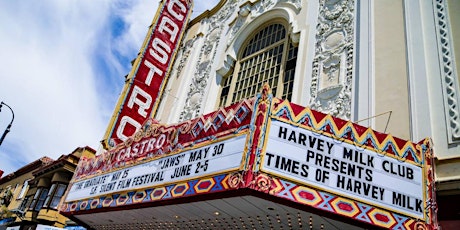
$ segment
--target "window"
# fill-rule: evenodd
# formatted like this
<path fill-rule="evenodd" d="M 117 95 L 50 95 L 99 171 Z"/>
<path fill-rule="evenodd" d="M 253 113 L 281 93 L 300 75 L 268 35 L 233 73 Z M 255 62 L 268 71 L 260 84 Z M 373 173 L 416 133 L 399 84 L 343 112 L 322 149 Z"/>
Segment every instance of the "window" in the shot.
<path fill-rule="evenodd" d="M 259 93 L 264 84 L 268 83 L 272 90 L 272 92 L 276 97 L 280 97 L 291 101 L 298 48 L 292 44 L 285 28 L 282 24 L 276 23 L 267 26 L 262 29 L 253 36 L 241 50 L 238 60 L 235 66 L 235 72 L 222 81 L 222 87 L 220 96 L 219 107 L 226 106 L 243 99 L 252 97 Z"/>
<path fill-rule="evenodd" d="M 18 209 L 22 211 L 25 211 L 26 208 L 29 207 L 32 201 L 32 198 L 34 197 L 30 196 L 26 196 L 21 203 L 21 204 Z"/>
<path fill-rule="evenodd" d="M 29 186 L 28 185 L 29 180 L 26 180 L 24 183 L 18 196 L 17 199 L 22 199 L 27 191 Z"/>
<path fill-rule="evenodd" d="M 47 207 L 51 208 L 56 209 L 61 199 L 65 192 L 67 186 L 63 184 L 53 184 L 48 194 L 44 203 L 44 206 Z"/>
<path fill-rule="evenodd" d="M 42 208 L 45 200 L 48 193 L 48 188 L 38 188 L 32 201 L 30 205 L 29 209 L 33 210 L 38 211 Z"/>

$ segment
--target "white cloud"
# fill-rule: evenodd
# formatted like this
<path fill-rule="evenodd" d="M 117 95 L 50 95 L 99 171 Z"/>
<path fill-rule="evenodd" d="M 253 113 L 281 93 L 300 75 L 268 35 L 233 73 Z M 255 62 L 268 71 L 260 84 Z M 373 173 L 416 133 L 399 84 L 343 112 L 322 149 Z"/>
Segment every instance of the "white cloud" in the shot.
<path fill-rule="evenodd" d="M 89 145 L 96 148 L 105 128 L 107 116 L 102 118 L 100 109 L 105 107 L 99 97 L 100 89 L 96 88 L 95 79 L 104 75 L 93 71 L 90 55 L 96 47 L 98 31 L 103 30 L 109 10 L 109 1 L 17 1 L 19 2 L 0 2 L 0 21 L 5 22 L 1 24 L 0 57 L 0 99 L 12 107 L 15 114 L 15 120 L 11 130 L 0 147 L 0 169 L 9 173 L 28 163 L 46 155 L 55 159 L 63 154 L 68 154 L 77 147 Z M 4 118 L 9 112 L 3 109 L 0 115 L 0 132 L 5 126 Z"/>
<path fill-rule="evenodd" d="M 15 119 L 11 130 L 0 147 L 0 169 L 8 174 L 33 161 L 45 156 L 55 159 L 61 155 L 69 153 L 78 147 L 87 145 L 94 148 L 98 148 L 123 85 L 123 78 L 130 70 L 130 61 L 135 58 L 155 14 L 159 1 L 131 0 L 127 1 L 99 0 L 64 0 L 31 1 L 0 1 L 0 88 L 0 101 L 4 101 L 14 110 Z M 11 114 L 5 106 L 0 113 L 0 136 L 11 119 Z M 117 30 L 111 20 L 116 18 L 121 19 L 125 26 L 119 37 L 112 37 L 112 32 Z M 204 3 L 200 0 L 195 0 L 195 7 L 198 12 L 203 10 L 202 6 L 211 7 L 217 4 L 217 0 Z"/>

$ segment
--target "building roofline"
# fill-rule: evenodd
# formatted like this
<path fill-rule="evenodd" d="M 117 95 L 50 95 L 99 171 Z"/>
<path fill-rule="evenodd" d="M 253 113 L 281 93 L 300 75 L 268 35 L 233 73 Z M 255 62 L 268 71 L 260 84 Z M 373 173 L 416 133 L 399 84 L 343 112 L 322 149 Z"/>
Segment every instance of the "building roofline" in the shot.
<path fill-rule="evenodd" d="M 7 175 L 1 178 L 0 179 L 0 184 L 2 184 L 13 179 L 25 174 L 29 172 L 31 172 L 45 165 L 47 165 L 55 161 L 51 158 L 46 156 L 44 156 L 22 167 L 14 172 Z"/>
<path fill-rule="evenodd" d="M 208 18 L 215 14 L 218 11 L 224 6 L 227 1 L 228 0 L 220 0 L 218 4 L 216 6 L 209 10 L 207 10 L 200 14 L 196 17 L 191 20 L 188 24 L 187 29 L 191 28 L 193 26 L 197 23 L 204 19 L 204 18 Z"/>

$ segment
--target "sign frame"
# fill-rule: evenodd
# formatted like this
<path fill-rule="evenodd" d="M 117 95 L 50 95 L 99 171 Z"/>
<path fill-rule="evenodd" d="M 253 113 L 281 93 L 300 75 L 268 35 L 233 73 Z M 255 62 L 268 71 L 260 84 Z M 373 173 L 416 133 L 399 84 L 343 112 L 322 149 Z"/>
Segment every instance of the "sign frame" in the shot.
<path fill-rule="evenodd" d="M 344 143 L 355 146 L 357 144 L 347 139 L 340 139 L 327 132 L 319 132 L 313 128 L 287 121 L 275 116 L 270 116 L 267 123 L 267 133 L 265 137 L 263 149 L 261 152 L 261 158 L 259 168 L 260 171 L 269 175 L 273 175 L 279 178 L 294 182 L 297 184 L 328 192 L 332 194 L 361 202 L 373 206 L 418 219 L 427 219 L 426 212 L 424 211 L 426 198 L 427 189 L 424 183 L 426 180 L 426 171 L 422 164 L 411 161 L 403 161 L 420 168 L 421 172 L 421 180 L 422 184 L 420 186 L 422 190 L 421 192 L 422 198 L 422 216 L 417 216 L 408 212 L 404 212 L 387 206 L 382 205 L 377 202 L 370 202 L 369 200 L 358 197 L 355 195 L 350 195 L 344 192 L 324 187 L 310 182 L 306 180 L 301 180 L 296 178 L 283 175 L 264 168 L 265 163 L 265 159 L 267 156 L 267 146 L 270 140 L 270 132 L 273 127 L 272 123 L 277 122 L 297 128 L 303 129 L 319 136 L 323 136 L 339 143 Z M 368 147 L 363 145 L 362 150 L 366 149 L 377 154 L 379 154 L 383 157 L 388 157 L 400 161 L 397 157 L 386 153 L 378 149 Z"/>
<path fill-rule="evenodd" d="M 125 191 L 138 190 L 153 187 L 159 187 L 171 184 L 178 184 L 185 181 L 190 181 L 199 178 L 208 177 L 221 174 L 243 170 L 247 154 L 248 136 L 249 131 L 245 131 L 237 134 L 237 135 L 226 136 L 218 139 L 211 142 L 201 143 L 169 154 L 150 159 L 149 161 L 144 161 L 124 167 L 117 168 L 109 172 L 103 174 L 99 174 L 81 179 L 73 181 L 68 190 L 65 196 L 65 202 L 70 202 L 85 199 L 110 195 L 114 193 L 119 193 Z M 95 178 L 109 176 L 120 171 L 120 179 L 124 172 L 131 170 L 137 167 L 142 167 L 142 165 L 149 165 L 156 161 L 160 161 L 168 158 L 189 154 L 195 150 L 199 150 L 209 146 L 211 147 L 223 143 L 224 144 L 230 142 L 242 142 L 241 158 L 240 158 L 238 166 L 223 170 L 219 170 L 211 172 L 175 180 L 165 180 L 160 183 L 151 184 L 147 184 L 135 187 L 131 186 L 127 186 L 126 188 L 118 189 L 108 192 L 99 192 L 98 194 L 78 197 L 69 199 L 69 196 L 75 186 Z M 99 185 L 107 185 L 108 181 L 94 186 L 88 186 L 95 188 Z M 119 180 L 115 181 L 119 183 Z M 82 187 L 85 185 L 79 185 Z"/>

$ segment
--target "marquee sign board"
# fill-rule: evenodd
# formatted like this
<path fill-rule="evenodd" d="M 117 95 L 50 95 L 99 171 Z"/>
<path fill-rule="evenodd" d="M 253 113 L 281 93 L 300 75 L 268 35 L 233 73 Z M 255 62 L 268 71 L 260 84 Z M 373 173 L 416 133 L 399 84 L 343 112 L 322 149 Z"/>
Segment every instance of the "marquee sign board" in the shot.
<path fill-rule="evenodd" d="M 148 187 L 153 187 L 167 183 L 173 183 L 179 181 L 184 181 L 209 175 L 235 170 L 239 168 L 242 160 L 246 139 L 246 135 L 240 135 L 240 136 L 189 150 L 134 166 L 125 168 L 105 174 L 75 182 L 70 189 L 66 198 L 66 202 L 104 195 L 111 193 Z"/>
<path fill-rule="evenodd" d="M 185 29 L 187 21 L 191 14 L 193 4 L 191 0 L 163 0 L 159 7 L 153 25 L 149 31 L 139 54 L 128 77 L 104 137 L 104 143 L 105 147 L 113 147 L 125 141 L 131 136 L 138 131 L 146 120 L 154 115 L 159 103 L 159 98 L 166 83 L 169 70 Z"/>
<path fill-rule="evenodd" d="M 115 148 L 93 158 L 81 160 L 67 191 L 65 201 L 59 209 L 67 215 L 78 215 L 81 211 L 90 212 L 94 210 L 102 211 L 106 208 L 121 210 L 133 207 L 127 200 L 133 200 L 136 204 L 150 206 L 156 202 L 167 201 L 174 203 L 176 198 L 207 199 L 207 194 L 223 195 L 230 191 L 251 189 L 271 196 L 275 199 L 282 199 L 347 217 L 352 221 L 358 221 L 388 229 L 417 229 L 421 227 L 434 230 L 437 226 L 434 181 L 433 155 L 430 139 L 425 139 L 418 143 L 400 139 L 377 131 L 270 96 L 269 90 L 264 86 L 262 93 L 256 98 L 246 100 L 194 119 L 171 125 L 146 123 L 138 133 Z"/>
<path fill-rule="evenodd" d="M 420 219 L 424 219 L 424 196 L 425 192 L 423 168 L 419 165 L 401 161 L 369 149 L 362 148 L 303 128 L 278 121 L 272 120 L 266 146 L 266 151 L 262 161 L 261 170 L 267 173 L 291 180 L 296 182 L 360 201 Z"/>
<path fill-rule="evenodd" d="M 65 201 L 69 202 L 103 196 L 116 193 L 156 187 L 179 182 L 188 181 L 221 173 L 229 173 L 240 169 L 244 158 L 247 139 L 254 103 L 254 99 L 248 99 L 197 118 L 170 125 L 160 124 L 152 119 L 146 121 L 141 130 L 124 142 L 111 149 L 91 158 L 81 158 L 76 169 L 66 195 Z"/>

